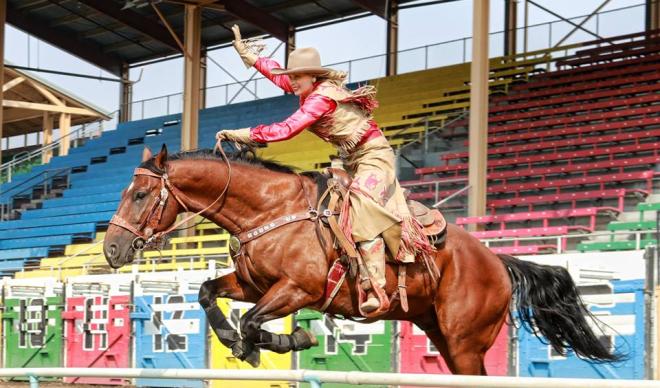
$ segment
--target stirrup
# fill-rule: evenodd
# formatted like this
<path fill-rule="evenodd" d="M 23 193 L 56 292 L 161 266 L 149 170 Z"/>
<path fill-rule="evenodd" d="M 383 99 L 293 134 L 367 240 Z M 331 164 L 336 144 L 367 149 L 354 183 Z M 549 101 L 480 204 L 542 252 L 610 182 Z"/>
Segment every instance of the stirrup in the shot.
<path fill-rule="evenodd" d="M 384 289 L 380 287 L 376 286 L 371 289 L 373 293 L 379 301 L 379 305 L 374 311 L 368 312 L 362 310 L 362 305 L 368 300 L 365 292 L 358 281 L 357 286 L 359 298 L 358 301 L 364 300 L 366 301 L 361 303 L 357 306 L 361 315 L 367 318 L 373 318 L 384 314 L 388 312 L 390 308 L 390 301 Z"/>
<path fill-rule="evenodd" d="M 370 298 L 368 293 L 367 299 L 360 305 L 360 310 L 368 314 L 373 312 L 379 309 L 381 306 L 380 302 L 377 296 L 374 293 Z"/>

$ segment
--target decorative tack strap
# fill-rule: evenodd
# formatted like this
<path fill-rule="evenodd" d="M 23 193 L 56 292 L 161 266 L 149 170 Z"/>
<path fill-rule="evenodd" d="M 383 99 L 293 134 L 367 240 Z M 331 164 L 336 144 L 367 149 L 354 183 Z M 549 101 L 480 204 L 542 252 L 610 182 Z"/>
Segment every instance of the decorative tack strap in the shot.
<path fill-rule="evenodd" d="M 111 219 L 108 224 L 113 224 L 117 226 L 127 230 L 131 232 L 137 236 L 142 238 L 146 240 L 147 239 L 142 232 L 139 231 L 134 227 L 127 222 L 122 218 L 115 214 Z"/>
<path fill-rule="evenodd" d="M 321 313 L 324 313 L 330 305 L 334 299 L 344 281 L 347 270 L 347 266 L 338 259 L 336 259 L 328 274 L 326 286 L 324 296 L 326 299 L 320 310 Z"/>
<path fill-rule="evenodd" d="M 270 231 L 291 223 L 305 220 L 314 219 L 317 217 L 315 209 L 311 209 L 306 212 L 283 216 L 276 219 L 266 224 L 245 232 L 241 233 L 237 236 L 242 245 L 257 238 Z"/>

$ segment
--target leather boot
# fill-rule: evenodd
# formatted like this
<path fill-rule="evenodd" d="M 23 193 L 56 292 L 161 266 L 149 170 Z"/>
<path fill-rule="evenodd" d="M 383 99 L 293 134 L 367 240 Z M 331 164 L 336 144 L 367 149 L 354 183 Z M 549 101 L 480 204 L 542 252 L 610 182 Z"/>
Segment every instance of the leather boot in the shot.
<path fill-rule="evenodd" d="M 382 288 L 386 285 L 385 272 L 385 247 L 384 240 L 378 236 L 377 238 L 359 243 L 359 249 L 369 273 L 374 282 L 371 283 L 372 288 L 368 291 L 366 301 L 360 306 L 363 312 L 368 313 L 377 310 L 380 306 L 380 302 L 373 290 L 373 286 Z"/>

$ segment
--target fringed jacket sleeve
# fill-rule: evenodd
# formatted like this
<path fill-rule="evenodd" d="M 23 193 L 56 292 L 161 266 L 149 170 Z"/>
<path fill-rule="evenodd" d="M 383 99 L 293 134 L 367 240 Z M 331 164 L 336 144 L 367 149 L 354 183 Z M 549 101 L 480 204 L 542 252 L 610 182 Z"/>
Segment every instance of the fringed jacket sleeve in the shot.
<path fill-rule="evenodd" d="M 300 108 L 293 114 L 285 120 L 281 122 L 268 125 L 260 125 L 251 129 L 250 136 L 251 140 L 261 143 L 281 141 L 289 139 L 293 137 L 307 128 L 317 121 L 324 115 L 333 112 L 336 107 L 336 102 L 328 97 L 317 94 L 310 94 L 304 101 Z"/>
<path fill-rule="evenodd" d="M 293 93 L 293 90 L 291 86 L 290 80 L 288 75 L 275 75 L 271 73 L 271 70 L 275 68 L 281 68 L 280 64 L 276 61 L 272 59 L 265 57 L 261 57 L 255 62 L 254 67 L 262 74 L 277 86 L 283 90 L 288 93 Z"/>

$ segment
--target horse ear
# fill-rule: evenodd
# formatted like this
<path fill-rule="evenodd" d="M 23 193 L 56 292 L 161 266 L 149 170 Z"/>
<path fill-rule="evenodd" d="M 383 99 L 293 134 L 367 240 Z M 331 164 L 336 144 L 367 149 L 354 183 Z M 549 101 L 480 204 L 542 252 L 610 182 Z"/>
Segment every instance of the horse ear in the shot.
<path fill-rule="evenodd" d="M 165 143 L 163 143 L 161 150 L 157 156 L 156 154 L 155 163 L 156 167 L 160 169 L 165 169 L 165 163 L 167 160 L 167 148 Z"/>
<path fill-rule="evenodd" d="M 152 152 L 148 146 L 145 146 L 143 151 L 142 158 L 142 162 L 144 162 L 152 158 L 153 155 Z"/>

